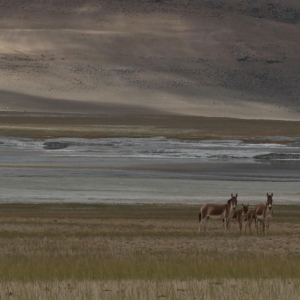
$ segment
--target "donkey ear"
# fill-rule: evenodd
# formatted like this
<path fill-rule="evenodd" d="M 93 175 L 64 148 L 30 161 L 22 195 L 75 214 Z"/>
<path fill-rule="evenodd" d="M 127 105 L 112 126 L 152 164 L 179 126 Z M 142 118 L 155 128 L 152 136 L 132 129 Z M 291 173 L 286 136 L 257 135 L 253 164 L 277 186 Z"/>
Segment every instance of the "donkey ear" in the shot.
<path fill-rule="evenodd" d="M 231 193 L 231 197 L 233 197 L 233 193 Z"/>
<path fill-rule="evenodd" d="M 273 198 L 273 193 L 271 195 Z"/>
<path fill-rule="evenodd" d="M 238 194 L 236 192 L 236 197 L 238 197 Z"/>
<path fill-rule="evenodd" d="M 266 193 L 267 197 L 269 196 L 268 192 L 267 195 Z"/>

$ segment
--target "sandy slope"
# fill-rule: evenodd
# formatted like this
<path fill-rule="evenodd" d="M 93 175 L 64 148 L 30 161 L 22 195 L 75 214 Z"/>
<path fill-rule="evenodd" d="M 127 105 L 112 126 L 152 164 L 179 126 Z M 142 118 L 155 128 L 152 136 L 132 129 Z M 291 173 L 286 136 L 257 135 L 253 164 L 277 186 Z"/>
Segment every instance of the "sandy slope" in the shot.
<path fill-rule="evenodd" d="M 0 110 L 62 112 L 95 114 L 133 111 L 138 114 L 178 114 L 202 116 L 300 120 L 300 56 L 300 4 L 297 0 L 262 1 L 242 1 L 150 0 L 138 1 L 130 0 L 94 1 L 90 0 L 40 1 L 0 0 Z"/>

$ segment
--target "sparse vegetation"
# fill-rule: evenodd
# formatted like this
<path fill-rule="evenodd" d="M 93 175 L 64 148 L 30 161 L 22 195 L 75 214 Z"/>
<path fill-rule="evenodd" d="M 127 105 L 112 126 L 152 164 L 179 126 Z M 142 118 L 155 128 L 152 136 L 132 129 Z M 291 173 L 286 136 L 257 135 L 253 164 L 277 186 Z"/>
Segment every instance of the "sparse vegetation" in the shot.
<path fill-rule="evenodd" d="M 221 296 L 226 288 L 226 299 L 240 299 L 241 295 L 246 299 L 252 299 L 253 292 L 266 298 L 295 299 L 300 292 L 300 258 L 298 242 L 300 231 L 298 223 L 298 206 L 275 206 L 276 217 L 272 220 L 270 232 L 265 236 L 249 235 L 243 236 L 238 233 L 238 225 L 234 221 L 231 227 L 231 233 L 224 235 L 221 223 L 216 221 L 209 224 L 211 233 L 196 235 L 198 206 L 190 205 L 148 205 L 60 204 L 1 204 L 0 208 L 1 214 L 1 226 L 0 235 L 2 246 L 0 252 L 0 273 L 1 289 L 0 298 L 16 297 L 16 299 L 40 299 L 45 294 L 50 299 L 67 299 L 70 295 L 74 299 L 95 299 L 101 295 L 101 299 L 126 299 L 156 298 L 179 299 L 214 299 Z"/>
<path fill-rule="evenodd" d="M 56 114 L 55 117 L 46 115 L 42 119 L 39 115 L 31 114 L 35 117 L 29 118 L 25 115 L 19 114 L 2 113 L 0 121 L 0 131 L 3 136 L 13 136 L 37 139 L 42 139 L 64 137 L 99 138 L 122 137 L 128 137 L 132 138 L 141 137 L 152 137 L 163 136 L 168 138 L 185 139 L 223 139 L 235 137 L 241 138 L 251 143 L 266 142 L 272 142 L 272 136 L 277 142 L 285 142 L 276 140 L 280 136 L 299 136 L 299 121 L 261 120 L 250 120 L 230 118 L 212 118 L 191 116 L 167 115 L 148 115 L 144 116 L 136 115 L 123 116 L 119 119 L 113 116 L 104 116 L 100 118 L 74 115 L 67 116 Z M 260 139 L 259 141 L 254 138 L 263 136 L 266 137 L 266 140 Z"/>

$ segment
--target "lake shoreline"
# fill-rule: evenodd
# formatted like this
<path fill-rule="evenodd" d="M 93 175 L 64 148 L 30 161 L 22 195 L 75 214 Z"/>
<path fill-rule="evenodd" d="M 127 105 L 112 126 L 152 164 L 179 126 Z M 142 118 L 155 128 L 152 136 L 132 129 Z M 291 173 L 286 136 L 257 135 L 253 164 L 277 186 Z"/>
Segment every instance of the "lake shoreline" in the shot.
<path fill-rule="evenodd" d="M 39 113 L 1 112 L 0 125 L 0 135 L 10 137 L 20 137 L 38 139 L 43 139 L 63 137 L 93 138 L 124 137 L 153 137 L 162 136 L 168 138 L 200 140 L 207 139 L 221 139 L 240 138 L 250 142 L 255 142 L 259 143 L 267 140 L 271 142 L 273 137 L 277 143 L 276 137 L 295 137 L 300 136 L 300 122 L 295 121 L 239 119 L 227 118 L 168 115 L 157 114 L 149 115 L 119 114 L 121 113 L 102 115 L 87 115 Z"/>

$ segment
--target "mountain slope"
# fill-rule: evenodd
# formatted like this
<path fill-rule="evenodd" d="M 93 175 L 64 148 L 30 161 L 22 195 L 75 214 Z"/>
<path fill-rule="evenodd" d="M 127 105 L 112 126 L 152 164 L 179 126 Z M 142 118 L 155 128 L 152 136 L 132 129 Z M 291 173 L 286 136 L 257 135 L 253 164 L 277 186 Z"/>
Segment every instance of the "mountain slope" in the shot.
<path fill-rule="evenodd" d="M 128 113 L 132 106 L 134 113 L 182 114 L 186 115 L 270 119 L 300 119 L 300 3 L 295 0 L 263 1 L 253 0 L 243 1 L 231 0 L 227 1 L 133 0 L 92 1 L 88 0 L 64 1 L 1 1 L 0 42 L 0 110 L 91 113 L 102 114 L 121 112 Z M 112 108 L 103 110 L 103 106 Z M 92 108 L 90 103 L 97 103 Z"/>

